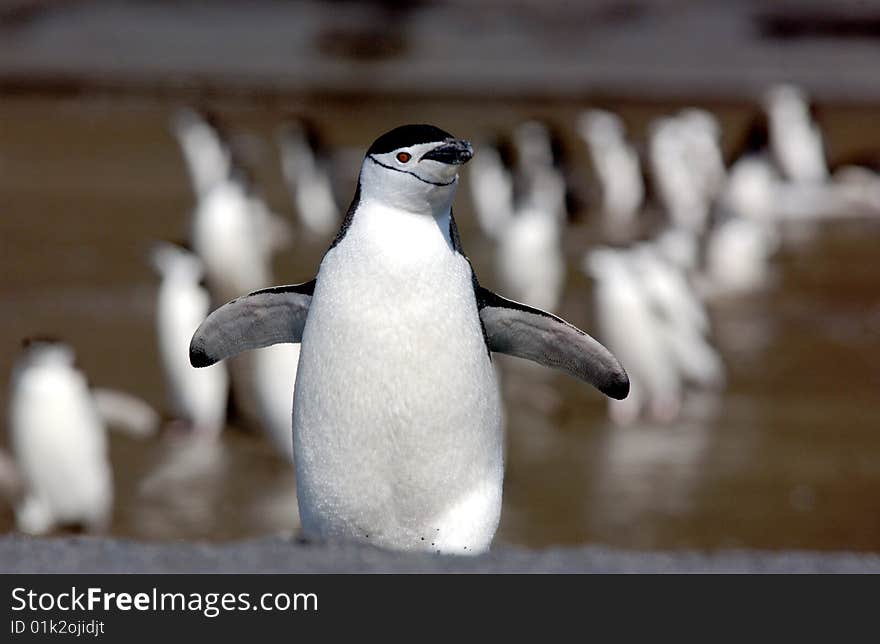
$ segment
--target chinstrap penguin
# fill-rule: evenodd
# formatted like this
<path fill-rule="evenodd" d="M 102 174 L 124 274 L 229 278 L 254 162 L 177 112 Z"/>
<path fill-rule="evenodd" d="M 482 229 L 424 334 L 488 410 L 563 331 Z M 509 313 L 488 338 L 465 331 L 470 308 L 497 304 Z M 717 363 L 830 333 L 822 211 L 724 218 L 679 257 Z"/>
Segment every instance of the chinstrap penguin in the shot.
<path fill-rule="evenodd" d="M 292 413 L 299 509 L 306 537 L 355 539 L 390 548 L 468 554 L 487 550 L 500 518 L 504 459 L 501 401 L 491 352 L 503 352 L 554 367 L 588 382 L 615 399 L 628 395 L 628 376 L 610 352 L 590 336 L 549 313 L 506 299 L 482 287 L 463 252 L 451 206 L 457 188 L 459 167 L 473 156 L 471 145 L 431 125 L 406 125 L 380 136 L 366 152 L 353 202 L 314 279 L 302 284 L 264 289 L 232 301 L 213 312 L 194 334 L 189 353 L 193 366 L 207 366 L 242 351 L 282 342 L 302 343 Z"/>

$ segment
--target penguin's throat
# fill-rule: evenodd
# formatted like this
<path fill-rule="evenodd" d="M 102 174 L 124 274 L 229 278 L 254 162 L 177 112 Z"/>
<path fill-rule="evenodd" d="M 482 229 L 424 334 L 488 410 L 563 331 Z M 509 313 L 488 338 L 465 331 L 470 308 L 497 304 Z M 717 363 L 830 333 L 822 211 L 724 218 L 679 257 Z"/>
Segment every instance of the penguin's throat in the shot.
<path fill-rule="evenodd" d="M 416 213 L 408 210 L 390 207 L 384 203 L 368 202 L 362 205 L 355 217 L 351 232 L 365 244 L 364 251 L 368 248 L 395 261 L 407 263 L 411 260 L 421 263 L 447 254 L 452 246 L 450 228 L 451 208 L 447 205 L 444 212 Z"/>
<path fill-rule="evenodd" d="M 362 197 L 362 202 L 373 210 L 384 211 L 391 217 L 417 217 L 438 219 L 448 216 L 451 209 L 455 191 L 455 185 L 442 188 L 434 188 L 420 191 L 414 195 L 411 191 L 390 191 L 380 195 L 367 194 Z"/>

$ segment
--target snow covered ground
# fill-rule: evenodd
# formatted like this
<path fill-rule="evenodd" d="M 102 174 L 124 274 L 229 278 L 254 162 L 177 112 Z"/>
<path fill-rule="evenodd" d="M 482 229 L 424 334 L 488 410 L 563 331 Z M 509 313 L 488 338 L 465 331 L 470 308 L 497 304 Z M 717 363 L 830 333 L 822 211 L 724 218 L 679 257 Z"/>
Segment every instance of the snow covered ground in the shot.
<path fill-rule="evenodd" d="M 519 572 L 578 573 L 880 573 L 880 555 L 786 551 L 768 552 L 740 550 L 719 551 L 710 554 L 691 551 L 632 551 L 593 546 L 539 550 L 500 548 L 480 557 L 464 557 L 403 554 L 348 543 L 302 544 L 279 538 L 248 540 L 222 544 L 192 543 L 143 543 L 125 540 L 76 537 L 72 538 L 36 539 L 17 536 L 0 537 L 0 573 L 182 573 L 186 572 L 255 573 L 344 573 L 423 572 L 508 573 Z"/>

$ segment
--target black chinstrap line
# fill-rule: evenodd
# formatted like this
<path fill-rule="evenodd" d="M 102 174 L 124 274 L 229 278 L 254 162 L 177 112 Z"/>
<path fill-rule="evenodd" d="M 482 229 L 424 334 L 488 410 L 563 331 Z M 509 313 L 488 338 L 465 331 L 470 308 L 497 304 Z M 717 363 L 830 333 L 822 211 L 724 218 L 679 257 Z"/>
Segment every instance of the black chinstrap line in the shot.
<path fill-rule="evenodd" d="M 425 179 L 410 171 L 400 169 L 383 163 L 376 159 L 373 155 L 369 155 L 370 160 L 384 168 L 410 175 L 419 180 L 427 184 L 442 187 L 452 185 L 457 179 L 457 177 L 446 183 L 435 182 Z"/>

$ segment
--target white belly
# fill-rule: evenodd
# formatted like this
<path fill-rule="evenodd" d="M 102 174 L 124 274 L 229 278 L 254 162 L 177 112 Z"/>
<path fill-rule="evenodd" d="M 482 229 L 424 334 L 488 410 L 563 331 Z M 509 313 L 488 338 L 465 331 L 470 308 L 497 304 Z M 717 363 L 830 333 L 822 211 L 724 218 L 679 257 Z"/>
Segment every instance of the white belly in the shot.
<path fill-rule="evenodd" d="M 439 224 L 429 217 L 400 215 L 389 232 L 387 220 L 359 215 L 341 244 L 329 252 L 322 263 L 303 338 L 294 402 L 294 442 L 300 510 L 304 531 L 312 536 L 353 538 L 400 549 L 423 549 L 466 554 L 486 550 L 494 535 L 500 513 L 503 460 L 500 400 L 495 373 L 484 344 L 467 261 L 448 247 Z"/>

